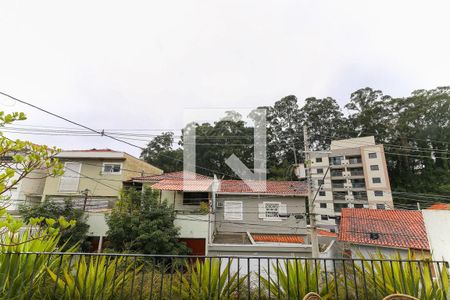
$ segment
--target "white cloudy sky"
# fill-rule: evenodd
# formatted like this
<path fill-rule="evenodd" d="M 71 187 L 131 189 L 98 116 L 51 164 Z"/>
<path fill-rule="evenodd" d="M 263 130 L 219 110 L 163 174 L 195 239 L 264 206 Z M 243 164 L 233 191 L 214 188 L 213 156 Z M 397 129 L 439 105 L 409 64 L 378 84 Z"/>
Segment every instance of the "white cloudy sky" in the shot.
<path fill-rule="evenodd" d="M 408 95 L 414 89 L 450 85 L 450 22 L 448 1 L 272 1 L 253 0 L 201 1 L 62 1 L 25 1 L 1 1 L 0 6 L 0 90 L 95 128 L 162 129 L 181 128 L 184 108 L 233 108 L 269 105 L 286 95 L 295 94 L 301 99 L 310 96 L 322 97 L 331 96 L 343 104 L 353 90 L 370 85 L 394 96 Z M 139 154 L 137 149 L 99 137 L 36 136 L 26 136 L 35 142 L 51 144 L 64 148 L 77 148 L 107 147 Z M 47 115 L 0 97 L 0 108 L 7 111 L 18 110 L 27 112 L 29 119 L 24 124 L 47 126 L 71 126 Z"/>

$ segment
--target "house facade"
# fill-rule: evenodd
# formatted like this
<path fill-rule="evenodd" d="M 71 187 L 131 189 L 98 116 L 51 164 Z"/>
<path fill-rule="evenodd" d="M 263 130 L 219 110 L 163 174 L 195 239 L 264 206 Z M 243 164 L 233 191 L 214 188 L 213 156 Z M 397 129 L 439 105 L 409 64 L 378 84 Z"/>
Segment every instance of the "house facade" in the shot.
<path fill-rule="evenodd" d="M 306 257 L 311 255 L 311 248 L 306 223 L 306 186 L 300 181 L 266 181 L 265 191 L 253 191 L 244 181 L 236 180 L 221 180 L 216 194 L 214 206 L 211 211 L 214 216 L 212 237 L 208 248 L 210 255 L 287 256 Z"/>
<path fill-rule="evenodd" d="M 426 257 L 430 257 L 430 248 L 423 217 L 421 211 L 399 210 L 348 209 L 343 209 L 342 214 L 340 228 L 338 238 L 341 255 L 351 258 L 370 258 L 380 252 L 388 258 L 398 253 L 405 259 L 410 251 L 417 258 Z"/>
<path fill-rule="evenodd" d="M 196 174 L 190 174 L 189 180 L 184 178 L 185 172 L 175 172 L 161 175 L 137 178 L 133 180 L 160 192 L 160 200 L 173 205 L 176 212 L 176 224 L 180 229 L 180 240 L 186 243 L 191 249 L 193 254 L 202 255 L 255 255 L 268 256 L 284 255 L 304 257 L 312 254 L 307 230 L 305 214 L 306 189 L 303 183 L 296 181 L 268 181 L 265 192 L 254 192 L 241 180 L 220 180 Z"/>
<path fill-rule="evenodd" d="M 310 165 L 313 183 L 312 190 L 316 196 L 314 209 L 316 214 L 316 222 L 320 227 L 335 231 L 339 229 L 339 219 L 343 208 L 393 209 L 393 202 L 383 145 L 376 144 L 373 136 L 331 141 L 330 152 L 312 152 Z"/>
<path fill-rule="evenodd" d="M 108 229 L 105 219 L 105 213 L 108 213 L 118 198 L 122 189 L 129 183 L 131 179 L 137 175 L 155 175 L 162 174 L 162 170 L 155 167 L 124 152 L 109 150 L 111 149 L 92 149 L 86 150 L 62 151 L 56 156 L 64 166 L 64 175 L 56 177 L 47 177 L 43 186 L 41 201 L 48 200 L 61 203 L 66 199 L 70 199 L 76 208 L 84 208 L 88 216 L 88 223 L 90 227 L 88 235 L 100 240 L 105 236 Z"/>

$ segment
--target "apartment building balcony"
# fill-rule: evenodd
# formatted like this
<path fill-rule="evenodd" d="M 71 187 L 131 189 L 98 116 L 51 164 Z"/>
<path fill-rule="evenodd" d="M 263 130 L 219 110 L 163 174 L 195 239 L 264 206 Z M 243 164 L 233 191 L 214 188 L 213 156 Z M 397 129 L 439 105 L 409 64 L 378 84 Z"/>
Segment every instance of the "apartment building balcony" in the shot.
<path fill-rule="evenodd" d="M 364 170 L 361 168 L 351 168 L 353 169 L 348 169 L 349 172 L 351 177 L 364 177 Z"/>
<path fill-rule="evenodd" d="M 333 200 L 340 200 L 345 201 L 346 199 L 347 194 L 348 196 L 347 192 L 333 192 Z"/>
<path fill-rule="evenodd" d="M 344 189 L 346 188 L 345 183 L 346 185 L 346 180 L 331 180 L 332 184 L 331 184 L 333 189 Z"/>
<path fill-rule="evenodd" d="M 367 202 L 368 201 L 367 192 L 363 191 L 354 191 L 352 192 L 353 198 L 353 200 L 356 201 L 363 201 Z"/>
<path fill-rule="evenodd" d="M 354 179 L 353 181 L 352 179 L 351 185 L 352 183 L 352 188 L 355 189 L 364 189 L 366 188 L 365 181 L 364 179 Z"/>
<path fill-rule="evenodd" d="M 348 206 L 348 204 L 346 203 L 334 203 L 334 212 L 336 213 L 340 213 L 343 208 L 347 208 Z"/>
<path fill-rule="evenodd" d="M 344 169 L 334 169 L 330 171 L 331 178 L 332 177 L 343 177 L 344 175 Z"/>

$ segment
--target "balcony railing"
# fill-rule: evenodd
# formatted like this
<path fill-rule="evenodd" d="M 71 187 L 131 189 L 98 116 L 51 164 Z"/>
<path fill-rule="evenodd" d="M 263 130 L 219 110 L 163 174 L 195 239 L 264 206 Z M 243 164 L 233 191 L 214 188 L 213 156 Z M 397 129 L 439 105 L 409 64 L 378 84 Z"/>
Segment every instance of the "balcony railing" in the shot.
<path fill-rule="evenodd" d="M 423 299 L 448 299 L 448 265 L 444 261 L 419 260 L 371 259 L 333 259 L 278 257 L 232 257 L 224 256 L 216 257 L 194 256 L 125 254 L 42 253 L 3 253 L 0 260 L 8 266 L 2 274 L 2 287 L 0 294 L 1 299 L 303 299 L 307 293 L 313 292 L 318 294 L 324 299 L 381 299 L 392 294 L 405 294 Z"/>
<path fill-rule="evenodd" d="M 343 175 L 343 171 L 337 171 L 333 170 L 332 172 L 331 170 L 331 176 L 340 177 L 344 176 Z"/>
<path fill-rule="evenodd" d="M 355 188 L 365 188 L 365 183 L 352 183 L 352 187 Z"/>
<path fill-rule="evenodd" d="M 364 174 L 363 170 L 352 170 L 350 173 L 351 176 L 363 176 Z"/>
<path fill-rule="evenodd" d="M 360 158 L 349 158 L 348 160 L 349 164 L 358 164 L 362 163 L 362 159 Z"/>
<path fill-rule="evenodd" d="M 345 188 L 344 183 L 332 183 L 332 187 L 335 188 L 344 188 L 344 186 Z"/>

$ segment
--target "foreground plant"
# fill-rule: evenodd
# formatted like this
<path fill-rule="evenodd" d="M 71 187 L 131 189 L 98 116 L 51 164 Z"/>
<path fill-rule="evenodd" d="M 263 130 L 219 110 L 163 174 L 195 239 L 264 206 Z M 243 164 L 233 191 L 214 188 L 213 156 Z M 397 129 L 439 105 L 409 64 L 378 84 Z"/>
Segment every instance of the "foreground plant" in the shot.
<path fill-rule="evenodd" d="M 271 298 L 278 299 L 301 299 L 310 292 L 315 292 L 320 294 L 323 299 L 330 299 L 334 288 L 334 282 L 330 279 L 326 279 L 322 277 L 320 263 L 315 264 L 311 261 L 293 260 L 285 260 L 281 263 L 277 262 L 272 264 L 272 270 L 269 271 L 271 275 L 270 279 L 263 275 L 260 275 L 260 279 L 262 284 L 266 290 L 266 294 L 270 294 Z M 267 269 L 265 273 L 269 273 Z"/>
<path fill-rule="evenodd" d="M 32 295 L 38 296 L 43 290 L 44 285 L 42 283 L 46 276 L 46 268 L 51 269 L 55 268 L 60 262 L 61 258 L 56 255 L 46 254 L 37 254 L 44 252 L 53 252 L 57 250 L 61 250 L 74 251 L 76 246 L 68 249 L 58 248 L 58 243 L 60 239 L 60 231 L 73 226 L 75 222 L 67 222 L 63 217 L 58 220 L 39 218 L 32 218 L 29 224 L 25 225 L 21 220 L 14 218 L 3 210 L 0 210 L 0 227 L 3 233 L 0 236 L 0 299 L 6 298 L 19 299 L 31 298 Z M 47 222 L 49 226 L 46 229 L 35 225 L 43 221 Z"/>
<path fill-rule="evenodd" d="M 366 260 L 361 264 L 354 263 L 361 283 L 364 279 L 367 285 L 367 290 L 374 297 L 381 297 L 396 293 L 401 293 L 416 297 L 425 300 L 436 300 L 447 299 L 449 285 L 448 284 L 448 272 L 445 264 L 441 264 L 437 266 L 432 262 L 426 259 L 422 260 L 415 260 L 411 253 L 408 253 L 407 262 L 403 261 L 399 252 L 391 257 L 387 257 L 379 251 L 376 254 L 371 256 L 372 262 Z M 363 293 L 359 292 L 360 296 Z"/>
<path fill-rule="evenodd" d="M 203 261 L 197 259 L 192 265 L 188 260 L 185 264 L 184 272 L 177 270 L 177 278 L 181 278 L 181 286 L 178 281 L 174 286 L 174 292 L 176 298 L 185 299 L 229 299 L 227 298 L 237 299 L 238 297 L 237 293 L 238 289 L 243 290 L 244 285 L 247 275 L 238 278 L 238 272 L 233 272 L 230 270 L 233 260 L 228 261 L 223 267 L 222 261 L 217 258 L 210 258 Z"/>
<path fill-rule="evenodd" d="M 129 294 L 133 292 L 133 288 L 130 284 L 132 280 L 138 276 L 143 266 L 138 266 L 134 263 L 128 264 L 125 257 L 91 256 L 79 255 L 81 256 L 74 256 L 68 261 L 57 271 L 47 268 L 53 283 L 56 286 L 54 295 L 61 299 L 110 299 L 123 298 L 124 294 L 130 297 Z"/>

